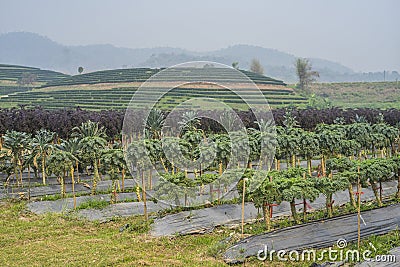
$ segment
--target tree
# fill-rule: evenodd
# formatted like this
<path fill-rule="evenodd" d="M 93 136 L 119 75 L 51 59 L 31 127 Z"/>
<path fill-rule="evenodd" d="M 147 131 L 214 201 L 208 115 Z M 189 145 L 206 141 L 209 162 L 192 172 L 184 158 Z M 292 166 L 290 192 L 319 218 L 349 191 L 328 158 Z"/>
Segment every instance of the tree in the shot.
<path fill-rule="evenodd" d="M 216 156 L 215 163 L 218 167 L 221 161 L 225 168 L 228 164 L 229 160 L 231 156 L 231 141 L 228 135 L 226 134 L 218 134 L 211 136 L 211 140 L 216 143 Z"/>
<path fill-rule="evenodd" d="M 238 65 L 239 67 L 239 62 L 233 62 L 232 65 L 233 68 L 238 69 L 239 68 Z"/>
<path fill-rule="evenodd" d="M 27 133 L 14 131 L 7 131 L 5 135 L 3 136 L 4 140 L 4 148 L 8 148 L 11 157 L 14 170 L 15 179 L 18 185 L 22 185 L 22 176 L 23 164 L 24 154 L 29 147 L 30 141 L 30 137 Z M 17 176 L 19 172 L 19 181 Z"/>
<path fill-rule="evenodd" d="M 162 141 L 158 139 L 146 139 L 144 140 L 146 149 L 148 151 L 148 155 L 150 159 L 152 164 L 151 165 L 155 167 L 157 167 L 157 163 L 160 162 L 165 172 L 168 172 L 168 167 L 166 163 L 165 161 L 164 163 L 164 152 L 162 146 Z M 150 191 L 152 185 L 150 183 Z"/>
<path fill-rule="evenodd" d="M 79 67 L 78 68 L 78 73 L 81 74 L 84 70 L 85 69 L 81 66 Z"/>
<path fill-rule="evenodd" d="M 146 190 L 146 185 L 144 175 L 145 170 L 151 170 L 152 162 L 148 160 L 148 154 L 151 153 L 147 150 L 145 140 L 138 140 L 133 142 L 128 145 L 126 153 L 127 158 L 127 162 L 132 168 L 136 167 L 137 171 L 138 178 L 139 182 L 141 179 L 142 189 L 142 197 L 143 201 L 145 221 L 149 220 L 148 219 L 147 209 Z"/>
<path fill-rule="evenodd" d="M 1 173 L 5 173 L 7 174 L 6 183 L 7 184 L 11 175 L 13 174 L 14 170 L 13 164 L 12 163 L 13 161 L 11 156 L 9 152 L 7 151 L 0 150 L 0 171 Z"/>
<path fill-rule="evenodd" d="M 106 136 L 106 132 L 104 127 L 102 126 L 100 127 L 98 122 L 94 122 L 90 120 L 86 121 L 88 122 L 83 122 L 80 126 L 74 127 L 72 130 L 73 132 L 71 136 L 73 137 L 77 137 L 81 139 L 87 137 L 100 137 L 105 138 Z"/>
<path fill-rule="evenodd" d="M 219 119 L 221 123 L 228 132 L 235 130 L 238 124 L 237 123 L 237 118 L 230 112 L 224 110 L 219 116 Z"/>
<path fill-rule="evenodd" d="M 256 58 L 252 59 L 250 66 L 250 69 L 251 71 L 262 75 L 264 72 L 264 70 L 261 64 L 258 59 L 254 59 Z"/>
<path fill-rule="evenodd" d="M 25 72 L 24 72 L 21 77 L 21 78 L 18 79 L 17 84 L 21 86 L 32 86 L 37 80 L 37 75 L 31 73 Z"/>
<path fill-rule="evenodd" d="M 77 171 L 77 175 L 78 181 L 77 179 L 78 184 L 80 182 L 79 169 L 79 160 L 78 158 L 80 154 L 80 150 L 79 139 L 77 138 L 72 138 L 68 140 L 64 140 L 59 146 L 56 147 L 59 149 L 70 153 L 76 157 L 75 164 L 75 168 Z"/>
<path fill-rule="evenodd" d="M 299 80 L 298 87 L 300 89 L 306 92 L 309 88 L 308 87 L 312 82 L 316 81 L 316 78 L 319 77 L 319 73 L 316 71 L 312 71 L 312 66 L 308 59 L 302 58 L 298 58 L 295 63 L 295 67 L 297 76 Z"/>
<path fill-rule="evenodd" d="M 368 159 L 363 161 L 359 163 L 360 172 L 360 176 L 362 180 L 367 181 L 370 183 L 375 196 L 377 202 L 380 207 L 382 206 L 382 182 L 390 180 L 393 174 L 396 169 L 396 165 L 395 161 L 384 159 L 379 158 L 377 159 Z M 379 188 L 378 187 L 379 183 Z"/>
<path fill-rule="evenodd" d="M 263 163 L 267 164 L 267 169 L 270 170 L 271 166 L 271 162 L 275 149 L 277 146 L 277 134 L 275 126 L 273 120 L 267 120 L 261 119 L 255 122 L 258 126 L 259 130 L 255 134 L 256 138 L 258 141 L 258 146 L 260 149 L 259 153 L 260 159 L 259 165 L 262 170 L 263 167 Z M 280 152 L 275 152 L 278 153 Z"/>
<path fill-rule="evenodd" d="M 360 158 L 362 153 L 361 154 L 362 149 L 366 149 L 370 148 L 371 144 L 371 140 L 372 128 L 370 124 L 366 122 L 355 122 L 357 123 L 353 123 L 346 126 L 346 136 L 348 140 L 353 140 L 357 141 L 360 145 L 360 149 L 358 152 Z"/>
<path fill-rule="evenodd" d="M 395 148 L 395 142 L 399 136 L 399 131 L 397 128 L 381 122 L 381 123 L 374 124 L 372 127 L 373 132 L 380 135 L 382 139 L 384 147 L 390 154 L 387 155 L 394 154 Z M 383 151 L 382 153 L 381 157 L 383 157 Z M 380 119 L 383 120 L 383 118 Z"/>
<path fill-rule="evenodd" d="M 182 117 L 180 121 L 178 121 L 178 124 L 181 130 L 181 132 L 190 131 L 196 131 L 198 126 L 200 126 L 200 120 L 198 117 L 197 113 L 194 111 L 188 111 L 184 113 L 183 113 Z"/>
<path fill-rule="evenodd" d="M 256 171 L 254 175 L 257 180 L 257 176 L 263 180 L 259 187 L 250 194 L 250 197 L 253 201 L 256 208 L 262 208 L 264 220 L 268 232 L 271 230 L 271 212 L 273 202 L 279 203 L 282 201 L 281 194 L 276 180 L 279 179 L 280 173 L 277 171 L 266 172 L 268 171 Z"/>
<path fill-rule="evenodd" d="M 337 125 L 333 126 L 331 125 L 319 124 L 316 129 L 316 132 L 318 136 L 320 146 L 321 154 L 322 154 L 321 161 L 322 175 L 326 175 L 326 161 L 330 156 L 338 154 L 341 150 L 341 145 L 343 140 L 345 140 L 345 134 L 342 130 L 341 125 Z"/>
<path fill-rule="evenodd" d="M 282 193 L 282 200 L 289 202 L 293 218 L 295 223 L 299 222 L 298 221 L 295 200 L 298 199 L 303 199 L 303 216 L 305 219 L 306 209 L 306 199 L 309 199 L 312 203 L 319 195 L 320 191 L 316 188 L 315 179 L 309 178 L 311 177 L 306 174 L 307 170 L 296 166 L 296 168 L 290 168 L 285 171 L 281 171 L 281 176 L 276 181 L 278 184 L 278 188 Z"/>
<path fill-rule="evenodd" d="M 315 179 L 316 184 L 316 188 L 323 194 L 325 195 L 326 199 L 326 207 L 327 213 L 329 218 L 331 218 L 333 213 L 333 202 L 332 198 L 333 194 L 334 193 L 340 190 L 343 190 L 347 188 L 349 184 L 349 182 L 347 178 L 343 176 L 335 176 L 327 177 L 326 176 Z"/>
<path fill-rule="evenodd" d="M 161 131 L 165 121 L 165 117 L 161 110 L 156 109 L 152 109 L 149 114 L 147 118 L 144 122 L 145 126 L 145 132 L 146 138 L 151 139 L 161 139 Z"/>
<path fill-rule="evenodd" d="M 397 156 L 392 158 L 393 163 L 394 161 L 395 171 L 395 177 L 397 177 L 397 183 L 398 181 L 396 197 L 398 199 L 400 199 L 400 157 L 398 154 Z"/>
<path fill-rule="evenodd" d="M 99 162 L 101 155 L 102 151 L 107 144 L 107 140 L 103 139 L 107 137 L 105 129 L 103 126 L 100 127 L 98 122 L 93 122 L 90 120 L 83 123 L 79 126 L 72 128 L 73 132 L 70 136 L 79 138 L 78 146 L 80 147 L 80 159 L 84 162 L 92 164 L 94 173 L 93 177 L 92 194 L 96 193 L 97 182 L 98 182 L 100 178 L 99 169 Z"/>
<path fill-rule="evenodd" d="M 50 154 L 53 147 L 52 143 L 55 133 L 44 129 L 37 131 L 32 141 L 32 145 L 33 153 L 41 157 L 42 166 L 42 180 L 44 186 L 46 183 L 46 159 L 49 154 Z"/>
<path fill-rule="evenodd" d="M 78 159 L 70 153 L 62 150 L 56 149 L 50 156 L 48 162 L 48 166 L 47 168 L 49 172 L 55 174 L 59 178 L 61 186 L 61 195 L 63 198 L 66 196 L 65 183 L 65 179 L 68 172 L 70 172 L 72 183 L 72 189 L 74 197 L 74 208 L 76 208 L 76 203 L 74 185 L 74 163 Z"/>
<path fill-rule="evenodd" d="M 210 198 L 212 202 L 212 183 L 218 179 L 219 178 L 218 182 L 220 182 L 221 179 L 219 175 L 217 174 L 208 173 L 206 174 L 200 175 L 195 178 L 195 182 L 200 188 L 199 193 L 201 196 L 204 192 L 204 186 L 205 184 L 209 184 L 210 186 Z"/>
<path fill-rule="evenodd" d="M 326 163 L 326 167 L 330 175 L 333 175 L 333 172 L 336 171 L 341 175 L 339 176 L 346 178 L 348 182 L 348 187 L 347 187 L 349 195 L 350 204 L 355 208 L 357 207 L 355 199 L 353 193 L 353 185 L 357 184 L 358 180 L 357 174 L 354 169 L 355 165 L 355 162 L 350 160 L 346 157 L 343 157 L 339 158 L 332 158 L 327 160 Z"/>
<path fill-rule="evenodd" d="M 175 174 L 166 173 L 162 174 L 162 180 L 161 178 L 155 188 L 155 196 L 161 199 L 174 200 L 176 206 L 181 206 L 182 204 L 180 200 L 182 198 L 184 198 L 184 206 L 189 206 L 188 197 L 190 196 L 192 197 L 196 195 L 196 190 L 194 180 L 188 178 L 184 172 L 173 173 Z"/>
<path fill-rule="evenodd" d="M 96 190 L 98 181 L 100 180 L 99 169 L 99 162 L 103 149 L 107 146 L 107 142 L 104 138 L 96 136 L 89 136 L 80 140 L 79 145 L 80 145 L 82 154 L 88 159 L 89 159 L 93 167 L 93 178 L 92 191 L 92 195 L 96 194 Z"/>
<path fill-rule="evenodd" d="M 122 190 L 124 190 L 124 178 L 125 174 L 126 166 L 123 150 L 121 149 L 110 149 L 106 150 L 102 153 L 101 158 L 103 162 L 106 167 L 106 172 L 110 177 L 112 181 L 112 188 L 113 192 L 112 193 L 111 202 L 115 203 L 116 201 L 116 186 L 117 182 L 119 179 L 119 175 L 121 172 L 122 178 Z"/>
<path fill-rule="evenodd" d="M 302 131 L 299 140 L 299 150 L 302 155 L 306 158 L 307 162 L 307 167 L 309 175 L 311 175 L 312 165 L 311 167 L 312 157 L 313 157 L 319 154 L 320 150 L 319 148 L 319 144 L 318 135 L 312 132 Z"/>

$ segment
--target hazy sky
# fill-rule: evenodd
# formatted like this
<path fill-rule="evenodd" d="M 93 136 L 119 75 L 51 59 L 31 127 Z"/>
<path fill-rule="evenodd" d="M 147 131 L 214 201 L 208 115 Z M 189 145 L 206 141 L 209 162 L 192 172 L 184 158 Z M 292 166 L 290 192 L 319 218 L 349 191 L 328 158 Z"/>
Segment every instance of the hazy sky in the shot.
<path fill-rule="evenodd" d="M 28 31 L 38 33 L 63 44 L 76 45 L 107 43 L 118 46 L 136 48 L 162 46 L 178 47 L 198 51 L 208 51 L 236 44 L 249 44 L 278 49 L 302 57 L 319 57 L 339 62 L 358 71 L 400 70 L 400 1 L 396 0 L 279 0 L 270 1 L 264 0 L 257 1 L 247 0 L 201 0 L 197 1 L 161 0 L 136 1 L 132 0 L 39 0 L 35 1 L 7 0 L 0 0 L 0 33 L 15 31 Z"/>

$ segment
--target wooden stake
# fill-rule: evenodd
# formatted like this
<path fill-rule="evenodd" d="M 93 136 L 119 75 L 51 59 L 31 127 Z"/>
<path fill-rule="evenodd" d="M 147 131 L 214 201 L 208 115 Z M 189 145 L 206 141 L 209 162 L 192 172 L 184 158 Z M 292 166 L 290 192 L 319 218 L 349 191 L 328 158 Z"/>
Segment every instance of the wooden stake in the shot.
<path fill-rule="evenodd" d="M 75 163 L 76 164 L 77 174 L 77 180 L 79 184 L 80 182 L 79 167 L 79 163 L 77 159 Z"/>
<path fill-rule="evenodd" d="M 244 211 L 245 197 L 246 181 L 249 179 L 245 178 L 243 180 L 243 186 L 242 203 L 242 212 L 241 217 L 242 215 L 241 230 L 241 236 L 243 239 L 244 235 Z"/>
<path fill-rule="evenodd" d="M 28 201 L 30 201 L 31 181 L 31 173 L 30 166 L 28 163 Z"/>
<path fill-rule="evenodd" d="M 358 212 L 358 221 L 357 225 L 358 233 L 358 250 L 360 249 L 361 235 L 361 207 L 360 209 L 361 203 L 361 193 L 360 176 L 360 168 L 358 165 L 358 177 L 357 184 L 358 202 L 358 208 L 357 206 Z"/>
<path fill-rule="evenodd" d="M 307 205 L 306 198 L 303 198 L 303 220 L 305 223 L 306 219 L 307 209 Z M 306 179 L 306 174 L 304 171 L 303 175 L 303 179 Z"/>
<path fill-rule="evenodd" d="M 141 172 L 142 184 L 142 195 L 144 211 L 144 214 L 146 222 L 148 221 L 147 207 L 146 196 L 146 184 L 144 176 L 144 171 Z"/>
<path fill-rule="evenodd" d="M 74 171 L 74 169 L 72 165 L 71 165 L 70 169 L 71 175 L 72 185 L 73 201 L 73 206 L 75 210 L 76 208 L 76 201 L 75 186 Z"/>
<path fill-rule="evenodd" d="M 121 173 L 122 175 L 122 192 L 124 192 L 124 188 L 125 174 L 125 169 L 122 169 Z"/>

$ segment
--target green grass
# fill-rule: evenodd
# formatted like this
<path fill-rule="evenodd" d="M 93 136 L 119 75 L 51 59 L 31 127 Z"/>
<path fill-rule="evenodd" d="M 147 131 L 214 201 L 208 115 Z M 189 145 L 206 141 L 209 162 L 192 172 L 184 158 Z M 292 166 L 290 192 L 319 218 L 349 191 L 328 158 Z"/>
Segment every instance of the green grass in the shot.
<path fill-rule="evenodd" d="M 135 229 L 143 227 L 143 218 L 139 216 L 123 219 L 119 219 L 109 223 L 103 224 L 81 221 L 72 217 L 50 214 L 38 216 L 25 211 L 25 203 L 21 202 L 16 203 L 6 202 L 0 204 L 0 248 L 0 266 L 143 266 L 224 266 L 222 259 L 215 259 L 207 254 L 207 249 L 218 242 L 227 233 L 217 233 L 200 236 L 190 236 L 171 238 L 154 238 L 145 233 L 137 233 Z M 120 233 L 119 228 L 129 223 L 131 225 L 130 230 Z"/>
<path fill-rule="evenodd" d="M 0 203 L 0 266 L 130 266 L 228 266 L 223 262 L 222 255 L 226 248 L 238 241 L 240 238 L 239 229 L 218 228 L 211 234 L 155 238 L 148 235 L 149 223 L 145 222 L 142 216 L 138 216 L 127 218 L 119 218 L 107 223 L 90 222 L 76 219 L 73 215 L 57 214 L 35 215 L 25 209 L 26 202 L 6 201 Z M 386 235 L 378 236 L 372 236 L 362 242 L 362 249 L 370 249 L 370 241 L 377 250 L 374 255 L 387 254 L 390 249 L 400 245 L 399 231 L 394 231 Z M 284 263 L 276 261 L 267 266 L 309 266 L 311 262 L 288 262 Z M 263 263 L 254 258 L 246 259 L 246 266 L 265 266 Z M 354 249 L 357 244 L 351 243 L 347 249 Z"/>
<path fill-rule="evenodd" d="M 77 210 L 88 209 L 101 209 L 106 207 L 110 205 L 110 201 L 103 200 L 99 200 L 90 198 L 82 203 L 76 208 Z"/>
<path fill-rule="evenodd" d="M 392 108 L 400 108 L 400 82 L 353 82 L 351 83 L 316 83 L 311 86 L 311 92 L 319 96 L 327 98 L 331 101 L 333 106 L 349 108 L 360 108 L 364 107 L 373 108 L 381 108 L 385 109 Z"/>
<path fill-rule="evenodd" d="M 58 200 L 64 198 L 59 194 L 54 194 L 52 195 L 46 195 L 42 196 L 32 197 L 35 201 L 53 201 Z M 110 194 L 111 196 L 112 191 L 111 187 L 109 190 L 101 190 L 96 192 L 97 195 L 104 194 Z M 87 191 L 88 192 L 78 192 L 74 195 L 77 197 L 83 196 L 87 196 L 91 195 L 91 192 Z M 129 193 L 136 192 L 136 188 L 126 188 L 123 192 L 124 193 Z M 121 202 L 136 202 L 137 200 L 138 199 L 129 198 Z M 74 194 L 70 193 L 67 193 L 65 198 L 72 198 Z M 118 193 L 122 193 L 122 190 L 121 192 L 116 192 Z"/>

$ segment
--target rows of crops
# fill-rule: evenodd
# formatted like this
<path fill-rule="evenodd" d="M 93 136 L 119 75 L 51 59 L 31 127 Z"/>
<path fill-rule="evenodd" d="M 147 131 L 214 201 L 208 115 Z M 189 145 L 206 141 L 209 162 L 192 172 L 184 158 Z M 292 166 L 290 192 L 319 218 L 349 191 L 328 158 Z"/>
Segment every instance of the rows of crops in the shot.
<path fill-rule="evenodd" d="M 51 108 L 78 107 L 92 109 L 125 109 L 128 105 L 137 88 L 128 88 L 117 88 L 105 90 L 81 90 L 35 91 L 35 90 L 8 96 L 0 99 L 0 103 L 19 104 L 30 106 L 41 106 L 45 108 Z M 198 88 L 178 88 L 168 92 L 160 102 L 161 108 L 172 108 L 184 100 L 194 97 L 215 98 L 232 105 L 243 104 L 242 100 L 232 92 L 226 89 Z M 293 94 L 290 89 L 282 89 L 278 90 L 262 90 L 263 95 L 272 106 L 282 105 L 301 104 L 306 102 L 305 98 Z M 153 88 L 147 92 L 145 92 L 139 97 L 135 97 L 135 102 L 146 104 L 152 95 L 156 95 L 162 93 L 163 89 L 158 90 Z M 257 92 L 246 92 L 247 97 L 257 102 Z"/>
<path fill-rule="evenodd" d="M 6 65 L 0 65 L 0 80 L 18 80 L 27 70 L 31 74 L 37 75 L 37 81 L 46 82 L 40 87 L 44 87 L 71 86 L 85 84 L 110 83 L 133 82 L 143 82 L 155 74 L 158 74 L 158 81 L 170 82 L 174 81 L 185 82 L 197 77 L 201 80 L 204 76 L 211 82 L 243 82 L 245 76 L 238 75 L 230 69 L 216 68 L 181 68 L 168 71 L 168 75 L 164 75 L 163 69 L 140 68 L 128 69 L 121 69 L 98 71 L 74 76 L 70 76 L 34 68 Z M 28 107 L 39 106 L 49 109 L 56 109 L 70 107 L 78 107 L 91 110 L 112 109 L 125 109 L 137 88 L 131 87 L 123 87 L 104 90 L 74 88 L 57 90 L 34 90 L 27 92 L 21 89 L 4 88 L 4 93 L 0 101 L 4 107 L 15 107 L 19 105 L 23 105 Z M 165 109 L 172 109 L 182 101 L 195 97 L 209 97 L 221 100 L 235 108 L 246 108 L 245 104 L 238 96 L 227 90 L 215 88 L 180 88 L 170 91 L 159 103 L 159 107 Z M 282 82 L 256 73 L 240 70 L 245 75 L 257 84 L 276 86 L 276 89 L 262 89 L 265 97 L 272 107 L 281 107 L 291 105 L 297 105 L 306 103 L 306 99 L 300 96 L 293 95 L 293 91 Z M 143 93 L 142 99 L 136 98 L 140 108 L 142 103 L 146 105 L 146 94 L 152 95 L 162 93 L 162 89 L 153 88 Z M 246 91 L 246 95 L 255 104 L 263 102 L 257 100 L 257 92 Z M 183 107 L 197 108 L 184 103 Z"/>
<path fill-rule="evenodd" d="M 31 74 L 36 75 L 38 83 L 39 82 L 48 82 L 69 77 L 70 76 L 62 73 L 49 70 L 44 70 L 37 68 L 21 66 L 0 64 L 0 80 L 3 80 L 16 81 L 22 77 L 24 73 L 27 74 Z"/>
<path fill-rule="evenodd" d="M 2 96 L 7 95 L 15 93 L 24 92 L 30 90 L 30 88 L 29 87 L 15 86 L 0 86 L 0 96 Z"/>
<path fill-rule="evenodd" d="M 66 85 L 88 84 L 120 82 L 144 82 L 153 75 L 159 73 L 162 69 L 140 68 L 134 68 L 132 69 L 119 69 L 99 71 L 78 75 L 63 78 L 63 79 L 51 81 L 42 87 Z M 167 76 L 160 75 L 157 80 L 160 81 L 185 81 L 197 77 L 201 78 L 206 77 L 212 81 L 219 82 L 217 81 L 231 82 L 244 81 L 241 77 L 230 70 L 219 68 L 206 68 L 192 69 L 180 68 L 173 71 L 169 71 Z M 282 81 L 273 79 L 262 75 L 247 71 L 241 70 L 240 71 L 256 83 L 260 84 L 285 85 Z M 171 75 L 174 71 L 176 74 Z"/>
<path fill-rule="evenodd" d="M 258 129 L 248 129 L 247 133 L 234 132 L 229 135 L 219 133 L 205 132 L 197 127 L 198 123 L 192 121 L 186 124 L 179 137 L 171 137 L 160 140 L 158 131 L 147 131 L 145 140 L 132 142 L 125 148 L 127 156 L 125 159 L 121 142 L 114 140 L 107 144 L 105 132 L 98 124 L 89 121 L 74 129 L 68 141 L 58 141 L 62 145 L 54 145 L 55 133 L 44 130 L 38 131 L 33 137 L 28 134 L 19 132 L 8 132 L 3 136 L 5 150 L 0 155 L 0 171 L 10 177 L 14 175 L 16 181 L 22 182 L 21 171 L 31 164 L 37 172 L 42 172 L 44 184 L 46 175 L 55 174 L 62 183 L 61 194 L 65 196 L 64 182 L 68 173 L 73 177 L 74 170 L 90 167 L 94 170 L 92 193 L 96 194 L 96 186 L 100 173 L 107 175 L 113 180 L 113 190 L 116 191 L 116 181 L 123 178 L 127 169 L 126 159 L 139 170 L 146 171 L 158 165 L 162 170 L 164 179 L 153 185 L 158 199 L 187 199 L 188 195 L 204 194 L 204 185 L 212 183 L 221 190 L 239 178 L 248 178 L 246 187 L 250 188 L 252 181 L 262 181 L 260 186 L 254 191 L 246 193 L 249 201 L 253 201 L 256 206 L 264 209 L 264 218 L 269 229 L 269 221 L 270 207 L 285 201 L 290 203 L 295 223 L 299 220 L 295 206 L 298 199 L 304 203 L 304 217 L 307 213 L 306 201 L 312 202 L 322 193 L 326 198 L 327 215 L 332 217 L 333 209 L 332 195 L 339 190 L 348 190 L 350 205 L 356 206 L 353 189 L 354 184 L 364 187 L 371 186 L 376 198 L 377 205 L 382 206 L 382 183 L 399 178 L 400 163 L 399 150 L 399 129 L 381 121 L 374 124 L 361 121 L 345 125 L 338 119 L 336 124 L 329 125 L 319 124 L 314 131 L 307 131 L 297 127 L 295 119 L 288 114 L 284 126 L 278 126 L 276 139 Z M 188 158 L 194 161 L 202 157 L 212 156 L 210 166 L 194 166 L 192 170 L 180 170 L 165 156 L 163 148 L 167 151 L 174 151 L 178 149 Z M 275 163 L 264 159 L 261 150 L 261 144 L 269 149 L 276 145 Z M 233 156 L 232 151 L 245 151 L 248 146 L 250 152 L 248 157 L 240 154 Z M 171 183 L 188 187 L 187 191 L 173 190 Z M 285 160 L 288 166 L 284 171 L 280 169 L 280 160 Z M 215 146 L 200 143 L 206 137 L 213 142 Z M 165 118 L 162 114 L 155 111 L 162 120 L 156 120 L 162 125 Z M 311 159 L 321 159 L 318 166 L 312 165 Z M 307 168 L 300 167 L 300 161 L 307 161 Z M 229 174 L 216 180 L 226 169 Z M 187 176 L 187 171 L 194 173 L 194 179 Z M 146 187 L 153 187 L 147 178 L 141 182 L 150 183 Z M 242 188 L 244 179 L 238 183 L 238 189 Z M 243 133 L 248 137 L 248 143 L 244 142 Z M 227 169 L 231 163 L 238 168 Z M 257 163 L 258 169 L 253 168 Z"/>

